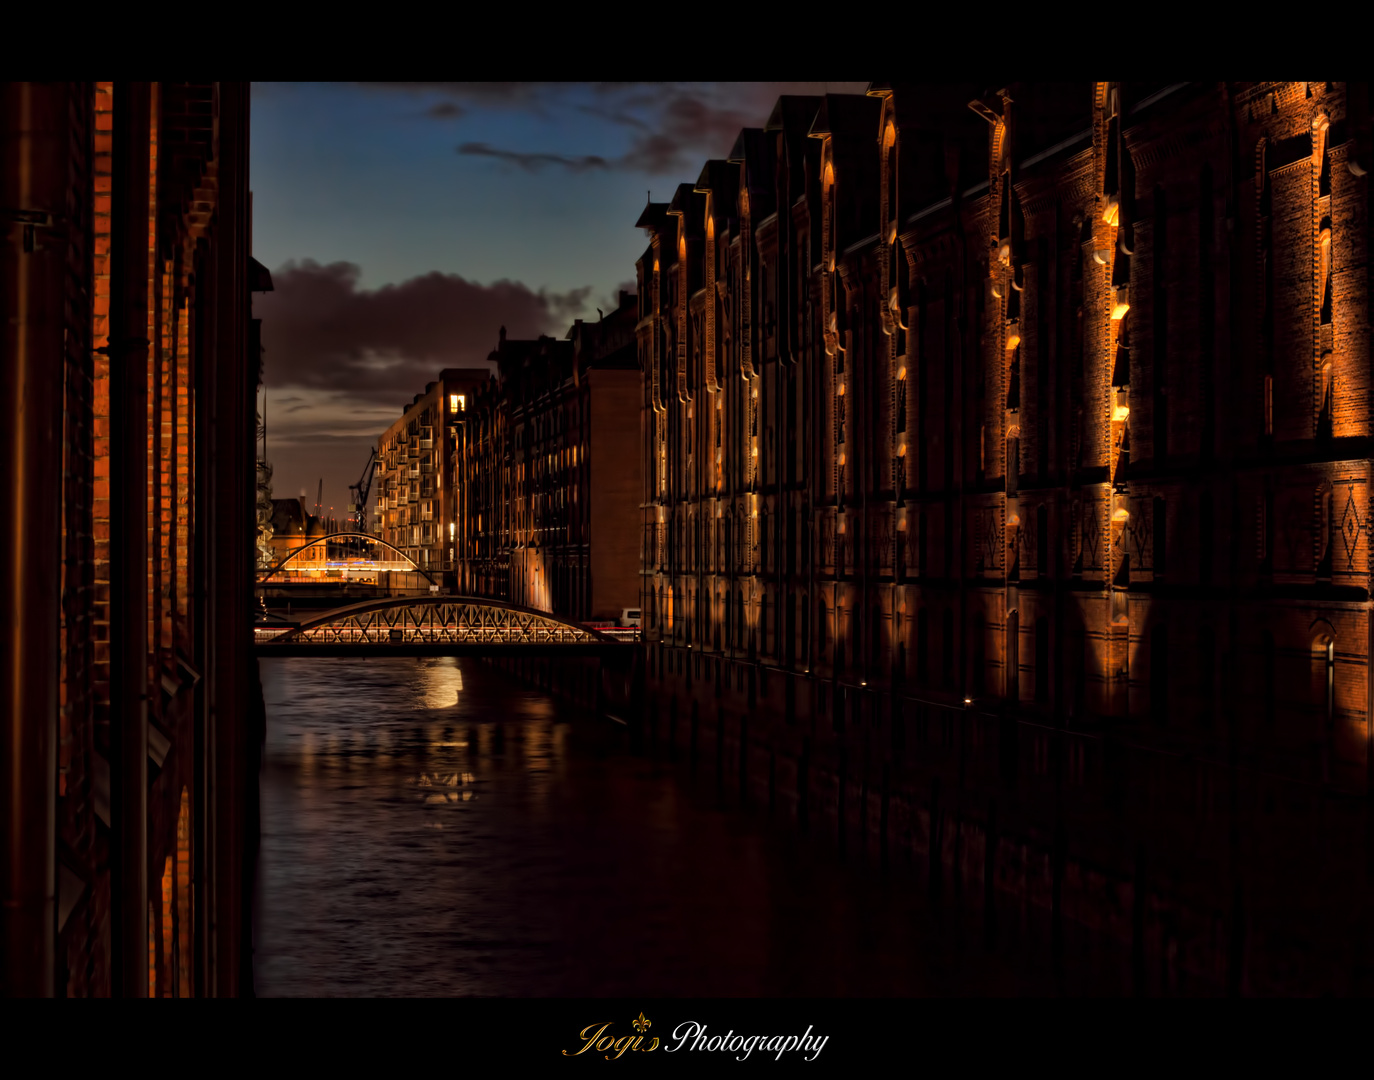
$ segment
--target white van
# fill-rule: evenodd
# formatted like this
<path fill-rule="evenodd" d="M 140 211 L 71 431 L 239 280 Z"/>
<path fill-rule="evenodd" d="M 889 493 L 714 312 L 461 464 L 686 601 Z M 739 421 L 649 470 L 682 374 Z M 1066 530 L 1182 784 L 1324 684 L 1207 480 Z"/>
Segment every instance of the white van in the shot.
<path fill-rule="evenodd" d="M 623 608 L 618 624 L 622 627 L 630 627 L 639 628 L 641 625 L 641 610 L 638 608 Z"/>

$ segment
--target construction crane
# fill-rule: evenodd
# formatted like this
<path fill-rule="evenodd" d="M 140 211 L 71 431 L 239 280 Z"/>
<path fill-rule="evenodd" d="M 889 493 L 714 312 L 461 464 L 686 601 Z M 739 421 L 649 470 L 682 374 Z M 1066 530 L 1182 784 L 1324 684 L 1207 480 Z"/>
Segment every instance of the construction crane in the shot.
<path fill-rule="evenodd" d="M 357 532 L 367 533 L 368 498 L 377 460 L 377 455 L 375 447 L 370 450 L 369 459 L 358 482 L 349 488 L 351 497 L 349 509 L 351 522 Z"/>

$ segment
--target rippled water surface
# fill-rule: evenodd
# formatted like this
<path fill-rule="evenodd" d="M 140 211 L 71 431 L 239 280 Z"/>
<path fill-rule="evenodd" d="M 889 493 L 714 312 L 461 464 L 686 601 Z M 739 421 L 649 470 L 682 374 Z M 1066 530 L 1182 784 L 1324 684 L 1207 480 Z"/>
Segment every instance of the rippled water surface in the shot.
<path fill-rule="evenodd" d="M 268 716 L 255 939 L 255 992 L 265 996 L 487 995 L 810 996 L 1053 992 L 1042 971 L 973 948 L 926 906 L 920 888 L 833 852 L 725 799 L 681 765 L 630 752 L 624 728 L 564 706 L 469 659 L 299 659 L 261 662 Z"/>

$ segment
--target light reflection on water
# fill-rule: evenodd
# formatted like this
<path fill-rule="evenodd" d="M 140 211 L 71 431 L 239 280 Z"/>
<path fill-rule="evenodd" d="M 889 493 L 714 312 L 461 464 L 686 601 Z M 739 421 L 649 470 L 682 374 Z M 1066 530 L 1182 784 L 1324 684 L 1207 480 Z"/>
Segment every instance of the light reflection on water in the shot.
<path fill-rule="evenodd" d="M 1045 991 L 1042 977 L 1007 975 L 974 959 L 957 935 L 940 929 L 909 883 L 887 881 L 767 822 L 765 815 L 719 804 L 713 785 L 695 782 L 678 766 L 629 754 L 623 728 L 566 709 L 468 659 L 291 659 L 261 662 L 268 715 L 255 938 L 255 991 L 264 996 L 484 995 L 811 996 Z"/>

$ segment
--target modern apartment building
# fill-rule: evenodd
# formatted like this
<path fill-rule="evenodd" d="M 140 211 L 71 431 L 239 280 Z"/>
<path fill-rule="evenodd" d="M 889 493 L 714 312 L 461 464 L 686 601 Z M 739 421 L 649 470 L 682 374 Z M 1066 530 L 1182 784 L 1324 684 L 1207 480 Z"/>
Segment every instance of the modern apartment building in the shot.
<path fill-rule="evenodd" d="M 476 395 L 492 377 L 485 368 L 468 369 L 446 369 L 402 410 L 402 415 L 379 439 L 375 481 L 376 535 L 399 550 L 444 589 L 453 589 L 457 508 L 450 461 L 464 420 Z"/>

